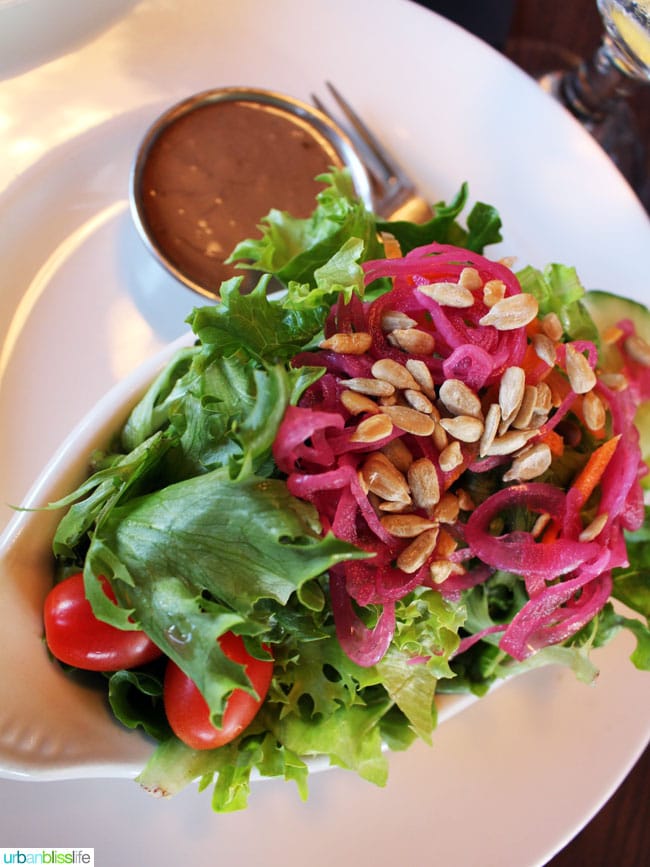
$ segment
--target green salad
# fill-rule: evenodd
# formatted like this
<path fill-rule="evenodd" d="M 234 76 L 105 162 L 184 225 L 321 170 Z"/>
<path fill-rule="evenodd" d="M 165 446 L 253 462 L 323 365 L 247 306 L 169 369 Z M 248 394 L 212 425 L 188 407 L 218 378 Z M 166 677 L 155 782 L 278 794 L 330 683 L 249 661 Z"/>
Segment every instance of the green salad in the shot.
<path fill-rule="evenodd" d="M 231 257 L 262 274 L 254 291 L 244 294 L 238 278 L 223 284 L 219 302 L 195 309 L 189 319 L 196 342 L 180 350 L 155 380 L 107 451 L 94 455 L 87 481 L 54 507 L 66 509 L 53 540 L 58 579 L 45 605 L 45 635 L 52 654 L 72 669 L 92 669 L 118 721 L 152 738 L 152 757 L 137 779 L 146 789 L 170 796 L 193 781 L 211 788 L 215 811 L 245 808 L 255 776 L 291 779 L 306 798 L 311 758 L 348 769 L 381 786 L 388 778 L 387 750 L 404 750 L 418 737 L 430 742 L 436 725 L 436 695 L 448 693 L 484 694 L 496 680 L 548 663 L 567 665 L 586 683 L 598 673 L 592 651 L 625 627 L 637 637 L 632 664 L 650 670 L 650 534 L 645 516 L 644 405 L 650 394 L 649 314 L 643 306 L 602 292 L 586 292 L 573 268 L 555 263 L 541 270 L 487 257 L 485 250 L 502 239 L 497 209 L 479 202 L 469 209 L 467 185 L 425 225 L 381 221 L 356 198 L 346 171 L 326 175 L 312 215 L 304 220 L 273 210 L 263 221 L 261 238 L 242 241 Z"/>

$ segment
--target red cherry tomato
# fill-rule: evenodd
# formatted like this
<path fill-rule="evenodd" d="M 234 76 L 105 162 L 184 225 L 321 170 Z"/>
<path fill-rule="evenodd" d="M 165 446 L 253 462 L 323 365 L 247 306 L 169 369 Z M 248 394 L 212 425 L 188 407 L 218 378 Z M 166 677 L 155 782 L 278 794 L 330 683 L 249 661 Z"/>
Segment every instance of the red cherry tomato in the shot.
<path fill-rule="evenodd" d="M 67 578 L 54 586 L 47 595 L 44 606 L 44 620 L 46 641 L 53 655 L 62 662 L 83 669 L 97 671 L 116 671 L 123 668 L 133 668 L 151 661 L 162 655 L 161 651 L 144 632 L 119 629 L 96 618 L 85 595 L 82 573 L 78 573 Z M 115 602 L 115 596 L 107 581 L 103 578 L 103 588 L 108 598 Z"/>
<path fill-rule="evenodd" d="M 245 666 L 246 673 L 258 695 L 254 696 L 241 689 L 235 689 L 227 700 L 221 728 L 217 729 L 211 722 L 207 703 L 193 681 L 172 661 L 168 662 L 165 674 L 163 696 L 168 720 L 176 736 L 190 747 L 197 750 L 212 749 L 228 743 L 245 730 L 254 718 L 268 691 L 273 674 L 273 662 L 254 658 L 247 652 L 242 638 L 231 633 L 226 633 L 218 639 L 222 649 L 228 658 Z"/>

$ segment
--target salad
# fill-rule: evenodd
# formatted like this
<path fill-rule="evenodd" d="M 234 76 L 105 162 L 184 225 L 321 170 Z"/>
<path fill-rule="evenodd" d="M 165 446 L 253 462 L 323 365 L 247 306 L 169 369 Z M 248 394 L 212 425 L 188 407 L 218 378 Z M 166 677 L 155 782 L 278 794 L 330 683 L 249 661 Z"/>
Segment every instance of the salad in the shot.
<path fill-rule="evenodd" d="M 426 224 L 381 221 L 355 197 L 348 174 L 327 174 L 313 214 L 305 220 L 274 210 L 264 219 L 262 238 L 242 242 L 230 257 L 263 274 L 253 292 L 243 294 L 238 277 L 223 284 L 219 303 L 194 310 L 189 321 L 197 340 L 174 357 L 133 410 L 109 450 L 93 455 L 88 480 L 51 508 L 66 508 L 53 540 L 58 577 L 44 605 L 45 636 L 50 652 L 72 672 L 93 671 L 117 720 L 158 742 L 138 781 L 153 793 L 171 795 L 193 781 L 211 790 L 215 811 L 245 808 L 254 776 L 284 777 L 306 798 L 310 758 L 318 757 L 382 786 L 387 781 L 387 749 L 402 750 L 419 737 L 430 742 L 436 725 L 436 696 L 446 693 L 484 694 L 496 680 L 545 664 L 565 664 L 587 683 L 598 674 L 591 652 L 625 627 L 637 638 L 631 663 L 650 671 L 650 541 L 643 495 L 650 372 L 650 313 L 641 305 L 600 291 L 585 292 L 573 267 L 553 264 L 542 270 L 486 257 L 485 248 L 500 241 L 501 222 L 495 208 L 478 202 L 460 222 L 468 201 L 467 185 Z"/>

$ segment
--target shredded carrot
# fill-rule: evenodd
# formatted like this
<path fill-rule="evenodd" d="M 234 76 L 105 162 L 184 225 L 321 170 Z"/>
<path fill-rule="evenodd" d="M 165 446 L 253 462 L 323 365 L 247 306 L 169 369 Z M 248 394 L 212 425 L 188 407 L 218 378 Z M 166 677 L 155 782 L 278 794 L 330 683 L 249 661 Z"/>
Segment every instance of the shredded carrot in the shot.
<path fill-rule="evenodd" d="M 526 327 L 526 332 L 529 338 L 533 336 L 533 335 L 538 333 L 541 329 L 541 324 L 539 318 L 535 317 Z"/>
<path fill-rule="evenodd" d="M 396 238 L 391 234 L 387 232 L 381 232 L 381 239 L 384 245 L 385 257 L 389 259 L 396 258 L 401 258 L 402 254 L 401 247 Z"/>
<path fill-rule="evenodd" d="M 546 378 L 546 382 L 551 389 L 554 405 L 558 405 L 566 396 L 570 390 L 570 386 L 567 379 L 555 368 L 553 368 Z"/>
<path fill-rule="evenodd" d="M 536 384 L 547 377 L 552 368 L 538 356 L 532 344 L 528 344 L 525 353 L 520 365 L 526 374 L 526 381 L 530 384 Z"/>
<path fill-rule="evenodd" d="M 572 410 L 579 419 L 584 427 L 587 428 L 593 437 L 598 440 L 604 440 L 607 432 L 605 425 L 604 425 L 597 429 L 593 429 L 587 424 L 583 407 L 584 395 L 582 395 L 579 400 L 575 401 L 572 407 Z"/>
<path fill-rule="evenodd" d="M 549 430 L 539 437 L 539 442 L 544 443 L 548 446 L 552 454 L 557 457 L 562 457 L 564 450 L 564 439 L 554 430 Z"/>
<path fill-rule="evenodd" d="M 574 481 L 571 487 L 579 492 L 581 505 L 586 502 L 600 481 L 604 472 L 615 452 L 621 436 L 620 434 L 602 444 L 592 453 L 584 467 Z"/>
<path fill-rule="evenodd" d="M 550 543 L 554 542 L 557 538 L 559 533 L 560 527 L 560 523 L 556 520 L 552 520 L 547 527 L 543 533 L 542 538 L 542 543 Z"/>

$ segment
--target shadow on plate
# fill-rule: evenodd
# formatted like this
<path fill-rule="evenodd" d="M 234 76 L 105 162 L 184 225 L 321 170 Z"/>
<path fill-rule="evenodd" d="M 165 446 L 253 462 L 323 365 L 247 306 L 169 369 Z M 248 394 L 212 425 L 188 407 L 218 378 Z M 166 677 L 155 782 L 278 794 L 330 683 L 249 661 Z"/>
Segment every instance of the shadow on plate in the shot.
<path fill-rule="evenodd" d="M 20 75 L 41 64 L 59 57 L 93 39 L 115 22 L 135 5 L 136 0 L 104 0 L 100 3 L 83 0 L 0 0 L 0 80 Z"/>

